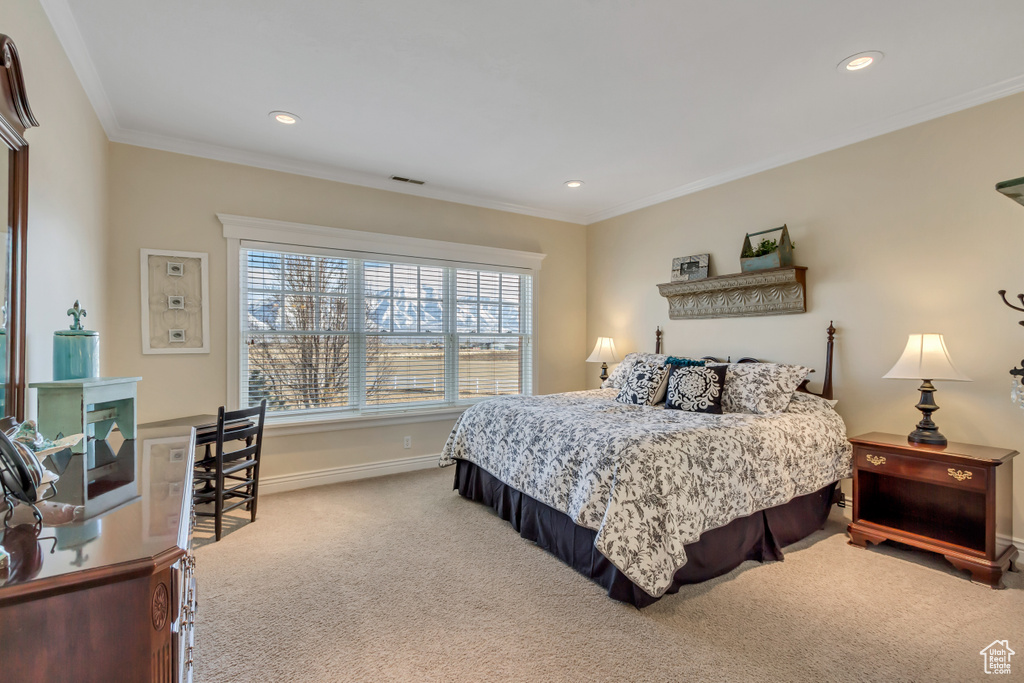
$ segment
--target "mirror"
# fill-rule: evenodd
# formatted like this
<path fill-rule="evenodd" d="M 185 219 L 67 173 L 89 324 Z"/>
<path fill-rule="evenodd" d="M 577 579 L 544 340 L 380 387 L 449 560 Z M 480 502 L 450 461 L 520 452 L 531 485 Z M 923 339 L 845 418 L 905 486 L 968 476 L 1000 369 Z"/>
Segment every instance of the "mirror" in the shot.
<path fill-rule="evenodd" d="M 25 284 L 28 203 L 28 144 L 24 137 L 25 130 L 38 125 L 28 103 L 20 58 L 14 42 L 6 35 L 0 35 L 0 140 L 7 148 L 8 162 L 0 173 L 0 200 L 6 208 L 7 219 L 2 235 L 4 252 L 1 258 L 0 287 L 0 363 L 0 416 L 15 416 L 20 422 L 25 414 Z"/>
<path fill-rule="evenodd" d="M 7 324 L 6 313 L 9 308 L 7 295 L 10 289 L 9 283 L 10 265 L 10 229 L 9 220 L 1 223 L 0 243 L 4 248 L 0 261 L 0 314 L 0 359 L 4 360 L 0 368 L 0 416 L 7 415 L 6 386 L 8 375 L 6 361 L 7 357 Z M 10 185 L 10 164 L 0 164 L 0 206 L 9 207 Z M 7 151 L 8 158 L 13 155 L 13 151 Z"/>

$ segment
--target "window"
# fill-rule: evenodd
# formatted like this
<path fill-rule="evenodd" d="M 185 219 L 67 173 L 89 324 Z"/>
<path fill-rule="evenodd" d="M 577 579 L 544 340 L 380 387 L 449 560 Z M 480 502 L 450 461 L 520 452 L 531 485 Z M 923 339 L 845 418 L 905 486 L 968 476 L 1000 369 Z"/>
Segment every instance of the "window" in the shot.
<path fill-rule="evenodd" d="M 244 243 L 239 246 L 240 305 L 239 404 L 252 405 L 265 398 L 270 413 L 295 415 L 332 412 L 354 414 L 380 410 L 452 406 L 499 395 L 528 394 L 532 392 L 532 276 L 527 273 L 414 260 L 326 250 Z"/>

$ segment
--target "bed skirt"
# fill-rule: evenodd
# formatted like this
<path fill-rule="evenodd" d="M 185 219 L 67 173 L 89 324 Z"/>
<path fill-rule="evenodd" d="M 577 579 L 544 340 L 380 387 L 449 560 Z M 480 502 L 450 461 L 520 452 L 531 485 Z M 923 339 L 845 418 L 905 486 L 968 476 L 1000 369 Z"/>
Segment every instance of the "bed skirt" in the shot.
<path fill-rule="evenodd" d="M 611 598 L 642 608 L 660 600 L 640 589 L 595 548 L 596 531 L 576 525 L 568 516 L 505 484 L 485 470 L 468 461 L 457 460 L 454 488 L 464 497 L 490 506 L 526 539 L 534 542 L 604 588 Z M 687 564 L 678 570 L 667 593 L 676 593 L 682 585 L 700 582 L 727 573 L 746 560 L 783 560 L 782 548 L 802 539 L 824 526 L 832 504 L 836 482 L 815 492 L 797 497 L 782 505 L 739 518 L 722 527 L 705 532 L 699 540 L 686 546 Z"/>

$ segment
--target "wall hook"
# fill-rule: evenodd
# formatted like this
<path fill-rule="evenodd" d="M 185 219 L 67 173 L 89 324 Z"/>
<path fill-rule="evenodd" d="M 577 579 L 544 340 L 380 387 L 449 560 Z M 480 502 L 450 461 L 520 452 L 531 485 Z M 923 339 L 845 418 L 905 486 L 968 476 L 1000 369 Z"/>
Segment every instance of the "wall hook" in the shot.
<path fill-rule="evenodd" d="M 1004 303 L 1009 307 L 1014 310 L 1024 312 L 1024 294 L 1018 294 L 1017 297 L 1021 302 L 1022 306 L 1017 306 L 1011 303 L 1007 300 L 1006 295 L 1006 290 L 999 290 L 998 293 L 1001 297 Z M 1020 325 L 1024 326 L 1024 321 L 1020 321 Z"/>

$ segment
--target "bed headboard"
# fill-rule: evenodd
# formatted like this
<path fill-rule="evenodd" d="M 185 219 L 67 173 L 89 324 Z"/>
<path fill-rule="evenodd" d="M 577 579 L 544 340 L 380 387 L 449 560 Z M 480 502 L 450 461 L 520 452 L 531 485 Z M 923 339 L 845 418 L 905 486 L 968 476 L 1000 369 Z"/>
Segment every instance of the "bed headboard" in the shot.
<path fill-rule="evenodd" d="M 836 330 L 834 326 L 834 321 L 830 321 L 830 325 L 827 329 L 826 360 L 822 389 L 820 393 L 811 391 L 808 387 L 810 380 L 806 378 L 796 390 L 818 396 L 829 400 L 833 399 L 833 367 L 834 337 Z M 662 353 L 662 331 L 659 325 L 656 331 L 655 353 Z M 764 361 L 750 357 L 742 357 L 735 362 L 742 363 L 755 363 Z M 723 362 L 718 357 L 706 356 L 702 360 L 717 362 Z M 730 357 L 726 362 L 732 362 Z"/>

